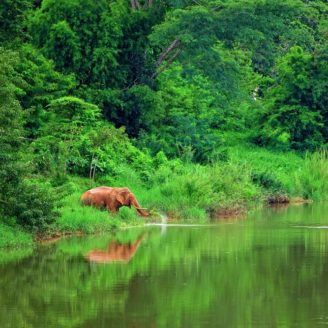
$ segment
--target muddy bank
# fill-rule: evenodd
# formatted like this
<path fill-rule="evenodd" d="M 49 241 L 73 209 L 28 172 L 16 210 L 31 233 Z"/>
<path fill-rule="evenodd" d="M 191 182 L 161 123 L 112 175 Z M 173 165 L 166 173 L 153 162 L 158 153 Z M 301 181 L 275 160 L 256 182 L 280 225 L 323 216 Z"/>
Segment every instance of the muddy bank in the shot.
<path fill-rule="evenodd" d="M 314 202 L 310 199 L 306 199 L 302 197 L 291 197 L 286 194 L 280 193 L 275 193 L 277 194 L 272 194 L 267 197 L 266 200 L 266 204 L 270 205 L 283 204 L 300 204 L 310 203 Z"/>

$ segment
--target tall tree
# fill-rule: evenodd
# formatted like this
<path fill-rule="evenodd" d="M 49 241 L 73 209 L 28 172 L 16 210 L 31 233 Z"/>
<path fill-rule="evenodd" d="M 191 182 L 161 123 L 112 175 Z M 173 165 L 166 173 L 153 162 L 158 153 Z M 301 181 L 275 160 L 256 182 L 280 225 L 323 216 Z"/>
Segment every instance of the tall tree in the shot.
<path fill-rule="evenodd" d="M 320 96 L 327 89 L 326 85 L 328 80 L 327 70 L 319 73 L 322 74 L 318 82 L 318 71 L 320 70 L 322 63 L 318 58 L 315 61 L 313 55 L 303 51 L 301 47 L 292 47 L 288 53 L 280 60 L 277 66 L 278 74 L 274 84 L 269 91 L 266 98 L 266 103 L 267 111 L 263 118 L 262 140 L 278 146 L 291 147 L 295 149 L 303 150 L 308 149 L 313 150 L 324 143 L 323 132 L 325 128 L 324 119 L 326 109 L 322 105 L 322 100 Z"/>
<path fill-rule="evenodd" d="M 0 154 L 0 209 L 1 217 L 9 217 L 15 219 L 20 224 L 37 229 L 44 227 L 55 219 L 56 215 L 54 208 L 54 201 L 47 191 L 27 182 L 25 179 L 27 177 L 29 168 L 28 164 L 24 163 L 22 157 L 22 150 L 24 143 L 24 119 L 23 112 L 17 97 L 22 91 L 21 87 L 23 82 L 21 78 L 13 68 L 16 63 L 18 58 L 17 54 L 0 48 Z"/>

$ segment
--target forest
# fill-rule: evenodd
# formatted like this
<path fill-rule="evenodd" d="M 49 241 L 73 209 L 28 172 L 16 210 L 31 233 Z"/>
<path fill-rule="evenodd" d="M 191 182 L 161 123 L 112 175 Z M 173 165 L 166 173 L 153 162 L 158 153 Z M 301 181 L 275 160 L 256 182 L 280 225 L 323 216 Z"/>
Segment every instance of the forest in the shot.
<path fill-rule="evenodd" d="M 30 0 L 2 0 L 0 4 L 0 247 L 31 243 L 34 235 L 80 231 L 90 233 L 143 222 L 132 209 L 122 208 L 116 216 L 79 205 L 79 197 L 84 191 L 95 186 L 104 185 L 130 188 L 143 206 L 149 208 L 156 218 L 162 212 L 172 219 L 205 222 L 226 213 L 242 213 L 267 202 L 289 201 L 293 199 L 319 201 L 328 198 L 328 152 L 328 3 L 324 0 Z"/>

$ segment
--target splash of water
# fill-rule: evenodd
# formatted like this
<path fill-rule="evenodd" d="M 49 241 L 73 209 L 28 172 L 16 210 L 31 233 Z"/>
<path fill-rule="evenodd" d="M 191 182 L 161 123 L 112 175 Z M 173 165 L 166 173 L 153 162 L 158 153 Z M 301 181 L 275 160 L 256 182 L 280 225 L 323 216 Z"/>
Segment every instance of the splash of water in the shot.
<path fill-rule="evenodd" d="M 321 226 L 309 226 L 306 225 L 302 226 L 292 226 L 295 228 L 300 228 L 315 229 L 328 229 L 328 226 L 325 225 Z"/>

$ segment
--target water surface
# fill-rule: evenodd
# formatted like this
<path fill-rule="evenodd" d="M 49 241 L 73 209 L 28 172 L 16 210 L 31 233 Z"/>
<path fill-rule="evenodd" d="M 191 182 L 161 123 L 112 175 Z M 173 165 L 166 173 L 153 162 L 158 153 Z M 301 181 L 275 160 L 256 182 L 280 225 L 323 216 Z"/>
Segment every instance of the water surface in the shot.
<path fill-rule="evenodd" d="M 262 210 L 254 213 L 246 219 L 223 220 L 212 226 L 164 227 L 159 226 L 125 230 L 112 235 L 77 237 L 62 240 L 56 243 L 38 246 L 33 253 L 28 252 L 10 260 L 0 261 L 0 327 L 21 328 L 42 328 L 79 327 L 83 328 L 122 327 L 295 327 L 320 327 L 328 324 L 328 207 L 325 203 Z"/>

